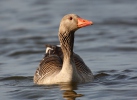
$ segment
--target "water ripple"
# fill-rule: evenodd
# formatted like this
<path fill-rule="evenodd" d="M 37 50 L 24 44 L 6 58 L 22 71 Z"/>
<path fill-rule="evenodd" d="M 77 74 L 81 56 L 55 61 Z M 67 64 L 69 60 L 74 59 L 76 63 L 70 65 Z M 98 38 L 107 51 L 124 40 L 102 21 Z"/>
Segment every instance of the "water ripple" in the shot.
<path fill-rule="evenodd" d="M 76 1 L 72 0 L 64 0 L 59 1 L 55 0 L 0 0 L 0 62 L 0 92 L 1 90 L 0 96 L 2 100 L 44 100 L 56 100 L 69 99 L 77 99 L 76 96 L 82 95 L 84 96 L 77 98 L 83 100 L 97 100 L 101 99 L 106 100 L 136 100 L 137 96 L 136 94 L 137 92 L 137 68 L 136 70 L 137 64 L 137 27 L 136 29 L 137 23 L 137 14 L 135 13 L 137 9 L 137 0 L 83 0 Z M 75 13 L 86 19 L 93 20 L 94 25 L 87 27 L 83 28 L 76 32 L 75 38 L 74 51 L 78 52 L 85 62 L 92 70 L 94 74 L 95 78 L 94 82 L 90 83 L 86 83 L 80 84 L 74 90 L 70 91 L 61 90 L 59 86 L 38 86 L 33 83 L 33 76 L 32 76 L 36 69 L 45 52 L 45 44 L 59 44 L 58 35 L 58 28 L 61 17 L 68 13 Z"/>

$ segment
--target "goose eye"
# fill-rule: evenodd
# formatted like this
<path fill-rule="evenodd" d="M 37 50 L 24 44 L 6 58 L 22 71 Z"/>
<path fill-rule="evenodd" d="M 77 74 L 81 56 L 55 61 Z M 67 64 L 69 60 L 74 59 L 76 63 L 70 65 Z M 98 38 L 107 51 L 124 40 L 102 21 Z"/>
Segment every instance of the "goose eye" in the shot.
<path fill-rule="evenodd" d="M 69 20 L 72 20 L 74 18 L 70 17 L 69 16 Z"/>

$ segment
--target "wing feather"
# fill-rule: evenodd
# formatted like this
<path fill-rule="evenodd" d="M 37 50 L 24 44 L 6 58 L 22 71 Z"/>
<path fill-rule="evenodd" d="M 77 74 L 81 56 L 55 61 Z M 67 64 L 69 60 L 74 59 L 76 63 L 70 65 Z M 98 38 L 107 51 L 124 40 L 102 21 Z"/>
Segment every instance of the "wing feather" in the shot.
<path fill-rule="evenodd" d="M 40 63 L 39 66 L 36 71 L 34 77 L 34 81 L 36 84 L 39 80 L 43 80 L 42 79 L 47 77 L 51 75 L 55 72 L 60 71 L 62 67 L 62 60 L 60 59 L 61 58 L 56 55 L 47 55 L 49 56 L 45 56 Z"/>

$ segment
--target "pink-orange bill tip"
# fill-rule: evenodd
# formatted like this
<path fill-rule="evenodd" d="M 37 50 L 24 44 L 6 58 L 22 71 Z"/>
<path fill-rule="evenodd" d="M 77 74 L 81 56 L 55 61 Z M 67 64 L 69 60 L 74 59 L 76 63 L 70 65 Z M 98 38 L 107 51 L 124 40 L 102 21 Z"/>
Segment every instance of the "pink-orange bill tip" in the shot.
<path fill-rule="evenodd" d="M 93 24 L 93 22 L 82 18 L 78 18 L 78 26 L 79 28 L 91 25 Z"/>

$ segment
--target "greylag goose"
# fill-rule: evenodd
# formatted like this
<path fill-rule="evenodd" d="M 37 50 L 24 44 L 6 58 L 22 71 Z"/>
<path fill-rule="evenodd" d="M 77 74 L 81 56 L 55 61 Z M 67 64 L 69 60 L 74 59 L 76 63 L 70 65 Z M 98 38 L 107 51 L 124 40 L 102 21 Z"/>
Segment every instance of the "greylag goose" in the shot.
<path fill-rule="evenodd" d="M 60 23 L 59 32 L 58 34 L 60 43 L 60 48 L 59 46 L 51 45 L 47 45 L 46 53 L 44 58 L 41 61 L 36 71 L 33 79 L 35 84 L 58 84 L 66 82 L 68 83 L 77 82 L 77 83 L 84 82 L 89 82 L 93 80 L 93 75 L 89 68 L 86 65 L 80 56 L 73 52 L 74 36 L 75 31 L 79 29 L 80 28 L 94 24 L 92 22 L 84 19 L 75 14 L 68 14 L 63 17 Z"/>

